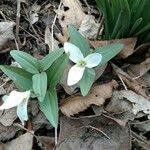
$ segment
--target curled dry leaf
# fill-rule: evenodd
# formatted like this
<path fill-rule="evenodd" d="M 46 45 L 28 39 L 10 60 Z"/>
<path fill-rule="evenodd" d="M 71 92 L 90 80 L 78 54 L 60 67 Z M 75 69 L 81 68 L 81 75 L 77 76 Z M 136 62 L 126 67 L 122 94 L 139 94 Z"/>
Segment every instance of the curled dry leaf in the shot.
<path fill-rule="evenodd" d="M 101 47 L 105 45 L 107 45 L 113 43 L 120 43 L 124 44 L 124 49 L 118 54 L 118 58 L 122 58 L 124 59 L 133 54 L 134 52 L 134 48 L 136 44 L 137 39 L 135 38 L 129 38 L 125 39 L 118 39 L 112 40 L 98 41 L 90 41 L 91 46 L 95 48 Z"/>
<path fill-rule="evenodd" d="M 0 51 L 3 52 L 4 52 L 5 47 L 4 49 L 5 46 L 6 48 L 6 44 L 11 40 L 14 39 L 13 26 L 14 28 L 15 24 L 14 22 L 0 22 Z"/>
<path fill-rule="evenodd" d="M 132 110 L 133 114 L 137 115 L 140 112 L 142 112 L 148 115 L 149 120 L 150 118 L 150 101 L 142 96 L 137 94 L 134 92 L 130 90 L 122 90 L 120 91 L 115 91 L 113 94 L 112 100 L 115 99 L 119 99 L 121 101 L 123 99 L 130 101 L 132 104 Z"/>
<path fill-rule="evenodd" d="M 150 98 L 149 94 L 148 96 L 146 89 L 142 86 L 144 85 L 142 85 L 137 81 L 133 79 L 132 78 L 131 76 L 115 65 L 113 64 L 112 63 L 113 69 L 118 76 L 125 82 L 126 85 L 127 83 L 128 88 L 134 91 L 138 94 L 139 94 L 148 99 Z"/>
<path fill-rule="evenodd" d="M 63 101 L 65 102 L 60 106 L 60 110 L 63 111 L 61 112 L 67 116 L 70 116 L 78 113 L 86 109 L 91 105 L 93 104 L 96 105 L 100 106 L 100 105 L 104 104 L 105 100 L 111 97 L 113 90 L 114 88 L 115 90 L 118 86 L 118 83 L 114 80 L 111 81 L 111 82 L 101 85 L 100 85 L 93 87 L 89 95 L 85 97 L 81 96 L 74 96 L 70 97 Z"/>

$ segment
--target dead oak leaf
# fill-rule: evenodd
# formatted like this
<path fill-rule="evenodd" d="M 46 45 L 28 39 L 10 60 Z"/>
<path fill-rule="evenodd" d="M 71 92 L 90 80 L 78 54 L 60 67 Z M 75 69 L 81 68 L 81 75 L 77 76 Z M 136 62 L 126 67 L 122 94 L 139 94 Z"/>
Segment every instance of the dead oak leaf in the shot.
<path fill-rule="evenodd" d="M 61 112 L 67 116 L 71 116 L 72 115 L 77 114 L 82 111 L 86 109 L 91 105 L 93 104 L 98 106 L 102 105 L 105 101 L 107 99 L 111 97 L 112 95 L 113 89 L 117 88 L 118 87 L 118 83 L 114 80 L 111 81 L 111 82 L 104 84 L 93 87 L 89 95 L 85 97 L 81 96 L 76 96 L 67 98 L 64 102 L 60 107 Z"/>
<path fill-rule="evenodd" d="M 14 28 L 15 24 L 14 22 L 0 22 L 0 51 L 4 49 L 3 48 L 8 41 L 14 39 L 13 26 Z"/>

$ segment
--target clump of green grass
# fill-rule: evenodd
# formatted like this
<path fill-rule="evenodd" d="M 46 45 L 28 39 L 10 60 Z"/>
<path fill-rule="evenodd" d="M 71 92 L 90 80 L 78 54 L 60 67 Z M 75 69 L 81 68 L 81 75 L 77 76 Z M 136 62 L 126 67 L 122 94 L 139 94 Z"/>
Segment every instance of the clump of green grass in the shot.
<path fill-rule="evenodd" d="M 150 7 L 150 0 L 96 0 L 97 5 L 99 10 L 103 12 L 104 18 L 104 33 L 102 37 L 102 39 L 116 39 L 132 37 L 138 37 L 142 43 L 143 42 L 150 41 L 150 17 L 149 13 Z"/>

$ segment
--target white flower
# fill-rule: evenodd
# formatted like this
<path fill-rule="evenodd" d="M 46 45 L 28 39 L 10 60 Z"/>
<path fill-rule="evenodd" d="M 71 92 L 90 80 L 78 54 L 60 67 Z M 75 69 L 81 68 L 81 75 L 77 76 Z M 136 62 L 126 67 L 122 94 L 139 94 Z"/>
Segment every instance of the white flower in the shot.
<path fill-rule="evenodd" d="M 27 121 L 28 120 L 27 107 L 28 100 L 30 96 L 30 91 L 21 92 L 13 91 L 9 94 L 9 96 L 6 95 L 2 97 L 2 98 L 4 102 L 0 107 L 0 110 L 8 109 L 13 107 L 17 106 L 17 114 L 23 125 L 24 125 L 24 121 Z"/>
<path fill-rule="evenodd" d="M 70 42 L 65 42 L 64 44 L 64 48 L 65 52 L 70 54 L 69 59 L 75 63 L 75 64 L 69 71 L 68 75 L 67 84 L 70 86 L 75 84 L 81 80 L 85 69 L 86 67 L 88 68 L 92 68 L 98 66 L 102 59 L 102 55 L 98 53 L 94 53 L 89 55 L 84 58 L 84 57 L 79 48 L 73 44 L 69 43 Z"/>

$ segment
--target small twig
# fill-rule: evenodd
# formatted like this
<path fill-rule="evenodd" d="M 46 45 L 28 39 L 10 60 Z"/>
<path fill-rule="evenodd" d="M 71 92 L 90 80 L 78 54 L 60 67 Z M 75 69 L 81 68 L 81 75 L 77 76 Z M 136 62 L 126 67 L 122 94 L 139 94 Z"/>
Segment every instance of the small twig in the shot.
<path fill-rule="evenodd" d="M 58 139 L 57 138 L 57 128 L 55 128 L 55 147 L 56 147 Z"/>
<path fill-rule="evenodd" d="M 119 74 L 117 74 L 123 85 L 126 91 L 127 89 L 128 91 L 127 87 Z"/>
<path fill-rule="evenodd" d="M 5 86 L 10 80 L 8 77 L 5 82 L 1 85 L 0 86 L 1 87 Z"/>
<path fill-rule="evenodd" d="M 34 137 L 38 140 L 36 141 L 39 141 L 37 136 L 34 134 L 29 130 L 20 124 L 18 123 L 14 123 L 13 126 L 18 127 L 24 130 L 29 133 Z"/>
<path fill-rule="evenodd" d="M 15 37 L 14 36 L 15 46 L 16 44 L 16 49 L 19 50 L 19 46 Z"/>
<path fill-rule="evenodd" d="M 22 45 L 20 41 L 19 35 L 19 31 L 20 19 L 20 14 L 21 4 L 21 0 L 17 0 L 17 8 L 16 21 L 16 39 L 18 43 L 19 47 L 20 46 Z"/>
<path fill-rule="evenodd" d="M 139 143 L 139 145 L 147 150 L 150 150 L 150 143 L 148 142 L 143 138 L 137 134 L 135 132 L 131 131 L 131 134 L 134 139 Z"/>
<path fill-rule="evenodd" d="M 51 49 L 53 52 L 54 48 L 54 26 L 57 18 L 57 14 L 56 14 L 53 21 L 51 28 L 52 35 L 51 39 L 52 37 L 52 49 Z M 58 10 L 60 9 L 62 4 L 62 0 L 61 0 L 59 5 Z"/>
<path fill-rule="evenodd" d="M 82 127 L 91 128 L 101 133 L 105 136 L 110 140 L 110 137 L 105 133 L 101 130 L 97 128 L 90 125 L 86 125 L 88 126 L 84 126 Z"/>
<path fill-rule="evenodd" d="M 88 0 L 83 0 L 86 5 L 88 8 L 88 14 L 90 14 L 90 11 L 91 9 L 87 1 Z"/>
<path fill-rule="evenodd" d="M 7 20 L 3 12 L 1 10 L 0 12 L 1 16 L 3 17 L 6 22 Z"/>

